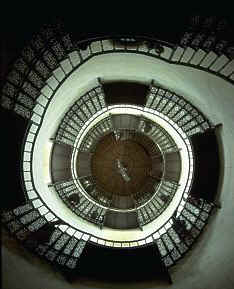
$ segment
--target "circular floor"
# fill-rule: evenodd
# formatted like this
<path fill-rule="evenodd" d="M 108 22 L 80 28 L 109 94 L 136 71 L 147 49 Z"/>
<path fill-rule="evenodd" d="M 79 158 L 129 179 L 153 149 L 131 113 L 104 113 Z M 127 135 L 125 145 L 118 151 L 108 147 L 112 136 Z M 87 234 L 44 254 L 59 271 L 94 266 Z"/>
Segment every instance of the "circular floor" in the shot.
<path fill-rule="evenodd" d="M 116 195 L 130 195 L 139 192 L 144 185 L 152 169 L 152 161 L 150 156 L 145 147 L 133 140 L 116 140 L 113 134 L 109 134 L 101 139 L 97 145 L 92 158 L 92 174 L 96 181 L 97 186 L 102 188 L 105 192 L 109 192 Z"/>

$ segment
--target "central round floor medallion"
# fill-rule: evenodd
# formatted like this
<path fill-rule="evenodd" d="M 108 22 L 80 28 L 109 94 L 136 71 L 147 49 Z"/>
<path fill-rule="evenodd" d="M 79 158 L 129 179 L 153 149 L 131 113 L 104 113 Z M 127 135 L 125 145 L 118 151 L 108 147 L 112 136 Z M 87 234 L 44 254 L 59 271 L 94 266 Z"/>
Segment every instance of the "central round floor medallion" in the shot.
<path fill-rule="evenodd" d="M 91 164 L 92 174 L 96 182 L 96 185 L 105 191 L 117 195 L 130 195 L 139 192 L 143 187 L 152 170 L 152 160 L 150 154 L 144 146 L 134 140 L 116 140 L 113 134 L 106 135 L 99 141 L 93 154 Z"/>

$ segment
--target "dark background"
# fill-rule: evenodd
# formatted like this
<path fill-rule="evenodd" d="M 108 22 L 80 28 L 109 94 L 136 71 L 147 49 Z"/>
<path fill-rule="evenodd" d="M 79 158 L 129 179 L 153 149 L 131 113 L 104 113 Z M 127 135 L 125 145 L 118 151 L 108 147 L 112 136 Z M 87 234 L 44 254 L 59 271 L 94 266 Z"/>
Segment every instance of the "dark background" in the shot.
<path fill-rule="evenodd" d="M 158 12 L 153 20 L 151 27 L 147 28 L 148 32 L 144 31 L 144 29 L 138 30 L 126 29 L 109 32 L 107 31 L 99 32 L 95 32 L 95 28 L 96 26 L 95 21 L 82 21 L 79 17 L 79 12 L 76 16 L 65 12 L 63 16 L 56 16 L 52 13 L 46 12 L 46 8 L 42 13 L 36 13 L 36 6 L 33 14 L 28 11 L 11 14 L 6 11 L 2 11 L 3 16 L 0 21 L 0 76 L 1 80 L 6 72 L 8 66 L 19 54 L 21 50 L 31 39 L 33 34 L 37 32 L 43 26 L 41 25 L 59 20 L 64 21 L 66 30 L 75 34 L 78 38 L 82 39 L 88 36 L 112 34 L 131 33 L 135 34 L 155 37 L 159 39 L 173 43 L 178 43 L 180 38 L 188 27 L 191 16 L 179 15 L 178 14 L 172 15 L 163 15 Z M 229 32 L 234 34 L 234 16 L 216 16 L 218 19 L 222 18 L 226 19 L 229 25 Z M 210 16 L 200 16 L 205 18 Z M 145 22 L 142 18 L 140 22 Z M 87 32 L 87 29 L 93 32 Z"/>

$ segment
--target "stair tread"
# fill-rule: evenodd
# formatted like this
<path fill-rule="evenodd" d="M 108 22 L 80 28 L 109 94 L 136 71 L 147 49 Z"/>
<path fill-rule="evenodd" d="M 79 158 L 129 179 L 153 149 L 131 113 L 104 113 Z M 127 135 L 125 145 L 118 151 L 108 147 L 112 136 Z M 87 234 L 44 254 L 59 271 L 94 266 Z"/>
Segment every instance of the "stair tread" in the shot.
<path fill-rule="evenodd" d="M 198 49 L 193 57 L 190 62 L 191 64 L 198 65 L 203 58 L 204 58 L 207 53 L 201 49 Z"/>
<path fill-rule="evenodd" d="M 65 77 L 65 74 L 61 67 L 58 67 L 57 69 L 53 71 L 53 73 L 57 80 L 61 82 Z"/>
<path fill-rule="evenodd" d="M 115 49 L 114 48 L 113 43 L 109 40 L 102 40 L 102 46 L 104 51 L 111 50 Z"/>
<path fill-rule="evenodd" d="M 218 71 L 225 65 L 229 62 L 229 60 L 225 55 L 222 55 L 211 65 L 210 69 L 214 71 Z"/>
<path fill-rule="evenodd" d="M 203 60 L 200 65 L 201 66 L 205 68 L 209 67 L 209 64 L 210 66 L 212 62 L 218 57 L 216 53 L 215 55 L 215 53 L 211 51 L 212 52 L 209 52 Z"/>
<path fill-rule="evenodd" d="M 234 70 L 234 60 L 232 60 L 219 72 L 222 74 L 226 76 L 230 75 Z"/>
<path fill-rule="evenodd" d="M 90 45 L 91 49 L 93 53 L 98 53 L 102 51 L 101 41 L 93 41 Z"/>
<path fill-rule="evenodd" d="M 65 72 L 66 74 L 70 73 L 72 69 L 73 69 L 71 64 L 68 58 L 67 58 L 61 62 L 60 63 L 60 64 L 62 68 Z"/>
<path fill-rule="evenodd" d="M 180 61 L 180 62 L 184 63 L 188 63 L 192 57 L 194 55 L 195 51 L 193 48 L 187 47 L 185 50 L 185 51 Z"/>
<path fill-rule="evenodd" d="M 173 54 L 172 59 L 170 60 L 175 61 L 179 61 L 185 49 L 179 46 L 178 46 Z"/>
<path fill-rule="evenodd" d="M 81 62 L 81 59 L 77 51 L 76 50 L 68 54 L 72 64 L 73 64 L 74 68 L 75 67 Z"/>
<path fill-rule="evenodd" d="M 171 55 L 172 55 L 173 49 L 166 46 L 163 46 L 164 50 L 160 55 L 160 58 L 170 59 Z"/>

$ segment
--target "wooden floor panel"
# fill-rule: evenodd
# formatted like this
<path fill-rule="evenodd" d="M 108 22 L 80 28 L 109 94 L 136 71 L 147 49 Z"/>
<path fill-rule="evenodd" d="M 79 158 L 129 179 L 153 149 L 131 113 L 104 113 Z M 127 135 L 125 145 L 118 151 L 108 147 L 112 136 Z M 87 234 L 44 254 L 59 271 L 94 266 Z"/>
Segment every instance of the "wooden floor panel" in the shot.
<path fill-rule="evenodd" d="M 92 168 L 92 174 L 98 186 L 104 190 L 104 191 L 112 193 L 116 195 L 129 195 L 140 191 L 143 187 L 152 169 L 152 161 L 150 155 L 145 148 L 140 143 L 133 140 L 120 140 L 116 141 L 113 135 L 111 134 L 102 138 L 98 144 L 94 153 L 91 164 Z M 117 164 L 117 160 L 118 158 L 127 170 L 127 173 L 130 178 L 130 181 L 126 182 L 118 171 Z"/>

